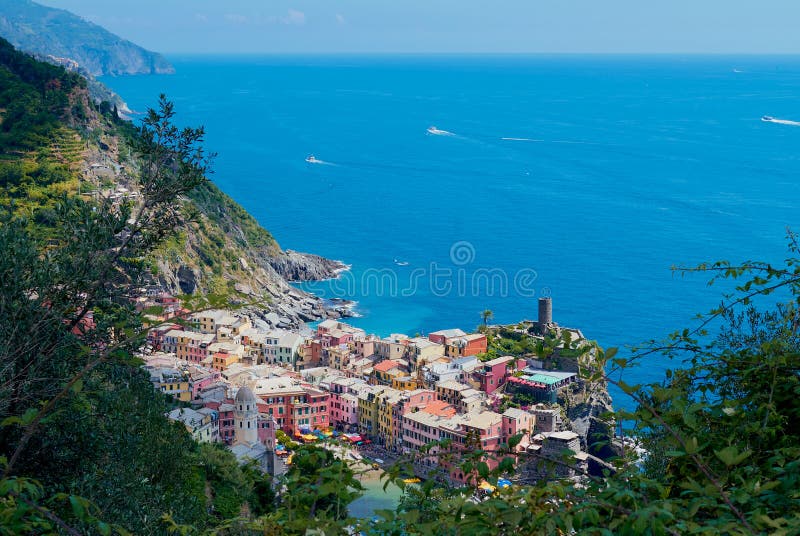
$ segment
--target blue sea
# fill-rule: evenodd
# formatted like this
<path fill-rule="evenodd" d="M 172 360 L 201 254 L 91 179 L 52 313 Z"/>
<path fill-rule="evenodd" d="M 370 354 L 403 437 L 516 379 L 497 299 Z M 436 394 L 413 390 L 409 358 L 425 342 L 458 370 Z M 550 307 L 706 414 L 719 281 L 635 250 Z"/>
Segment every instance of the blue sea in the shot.
<path fill-rule="evenodd" d="M 635 344 L 696 323 L 694 316 L 719 304 L 721 288 L 706 286 L 707 274 L 680 277 L 669 268 L 716 260 L 762 259 L 777 262 L 786 257 L 786 227 L 798 226 L 800 117 L 800 57 L 552 56 L 276 56 L 172 57 L 176 75 L 103 79 L 136 110 L 143 111 L 163 93 L 175 102 L 181 124 L 206 126 L 208 148 L 218 153 L 213 180 L 269 229 L 283 247 L 340 259 L 352 267 L 340 280 L 305 286 L 324 296 L 357 300 L 357 325 L 375 333 L 424 333 L 448 327 L 475 328 L 484 309 L 494 311 L 494 323 L 536 318 L 537 297 L 552 296 L 555 321 L 578 328 L 605 347 Z M 627 380 L 657 380 L 666 364 L 654 356 Z M 786 122 L 762 122 L 764 114 Z"/>

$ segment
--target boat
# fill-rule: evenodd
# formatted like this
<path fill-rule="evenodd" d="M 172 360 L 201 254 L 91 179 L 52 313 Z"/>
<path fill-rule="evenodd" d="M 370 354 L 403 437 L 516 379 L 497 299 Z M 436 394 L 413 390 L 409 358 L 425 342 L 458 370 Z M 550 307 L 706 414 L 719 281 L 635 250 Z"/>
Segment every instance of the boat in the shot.
<path fill-rule="evenodd" d="M 312 154 L 311 154 L 304 160 L 308 163 L 321 163 L 321 160 L 316 159 L 314 155 Z"/>
<path fill-rule="evenodd" d="M 769 122 L 774 121 L 774 118 L 770 116 L 764 115 L 761 119 L 762 121 Z"/>
<path fill-rule="evenodd" d="M 405 261 L 400 261 L 399 259 L 395 258 L 393 262 L 397 265 L 400 266 L 408 266 L 409 264 L 409 262 Z"/>
<path fill-rule="evenodd" d="M 427 132 L 428 134 L 437 135 L 442 135 L 449 136 L 453 135 L 451 132 L 444 130 L 439 129 L 434 126 L 431 126 L 427 128 Z"/>

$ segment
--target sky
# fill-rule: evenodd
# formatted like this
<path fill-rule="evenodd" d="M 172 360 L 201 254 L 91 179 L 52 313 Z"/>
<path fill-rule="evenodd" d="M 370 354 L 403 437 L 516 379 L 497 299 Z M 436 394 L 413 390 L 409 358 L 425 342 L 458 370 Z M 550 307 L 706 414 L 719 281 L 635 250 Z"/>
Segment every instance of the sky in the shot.
<path fill-rule="evenodd" d="M 36 0 L 42 4 L 66 9 L 146 48 L 165 53 L 591 53 L 800 53 L 800 0 L 368 0 Z"/>

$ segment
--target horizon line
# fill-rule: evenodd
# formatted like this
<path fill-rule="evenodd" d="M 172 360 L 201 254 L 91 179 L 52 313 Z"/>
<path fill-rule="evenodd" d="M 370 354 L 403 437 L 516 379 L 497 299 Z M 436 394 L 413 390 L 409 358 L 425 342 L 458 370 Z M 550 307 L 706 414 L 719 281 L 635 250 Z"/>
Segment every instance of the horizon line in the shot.
<path fill-rule="evenodd" d="M 348 51 L 229 51 L 222 52 L 174 51 L 158 51 L 157 54 L 168 55 L 195 56 L 372 56 L 376 57 L 383 56 L 720 56 L 745 56 L 749 57 L 760 56 L 773 56 L 800 57 L 800 51 L 794 52 L 663 52 L 646 51 L 642 52 L 515 52 L 511 51 L 493 52 L 460 51 L 456 52 L 407 52 L 385 51 L 378 52 Z"/>

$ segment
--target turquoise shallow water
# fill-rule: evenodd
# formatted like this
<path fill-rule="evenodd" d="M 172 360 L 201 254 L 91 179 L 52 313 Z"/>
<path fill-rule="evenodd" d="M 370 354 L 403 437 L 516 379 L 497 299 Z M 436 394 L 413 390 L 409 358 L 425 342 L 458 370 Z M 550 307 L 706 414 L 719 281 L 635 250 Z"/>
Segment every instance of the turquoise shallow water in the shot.
<path fill-rule="evenodd" d="M 762 115 L 800 121 L 800 59 L 791 57 L 491 57 L 246 57 L 174 57 L 177 75 L 104 79 L 138 111 L 154 104 L 160 91 L 175 101 L 182 122 L 207 126 L 207 147 L 219 153 L 213 179 L 276 236 L 282 246 L 344 260 L 353 268 L 340 282 L 309 285 L 321 294 L 359 300 L 359 325 L 373 332 L 424 332 L 455 326 L 471 329 L 480 322 L 479 311 L 493 309 L 497 323 L 536 317 L 536 296 L 552 295 L 556 321 L 579 328 L 605 346 L 637 343 L 691 323 L 693 315 L 717 305 L 720 289 L 706 286 L 704 277 L 675 278 L 669 267 L 720 259 L 782 259 L 785 255 L 785 227 L 797 225 L 800 126 L 760 121 Z M 664 365 L 656 359 L 633 375 L 633 380 L 659 378 Z M 430 125 L 451 134 L 425 132 Z M 309 153 L 324 163 L 306 163 Z"/>
<path fill-rule="evenodd" d="M 349 509 L 350 515 L 356 518 L 367 518 L 375 515 L 375 511 L 384 509 L 393 510 L 396 508 L 403 494 L 402 490 L 393 484 L 388 485 L 384 490 L 385 481 L 380 480 L 379 472 L 375 471 L 361 478 L 362 485 L 365 489 L 363 495 L 350 504 Z"/>

